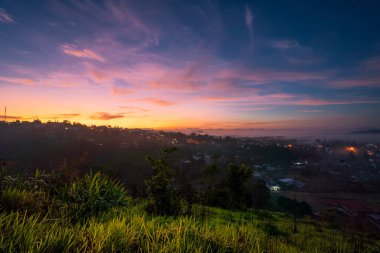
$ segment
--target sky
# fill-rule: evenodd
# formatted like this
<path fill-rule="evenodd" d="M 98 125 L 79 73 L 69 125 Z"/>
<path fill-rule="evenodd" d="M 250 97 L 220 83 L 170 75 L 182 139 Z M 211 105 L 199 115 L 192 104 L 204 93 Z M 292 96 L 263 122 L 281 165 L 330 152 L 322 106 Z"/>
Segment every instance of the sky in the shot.
<path fill-rule="evenodd" d="M 54 121 L 66 120 L 92 125 L 108 125 L 132 128 L 178 129 L 186 128 L 242 130 L 283 132 L 290 131 L 347 131 L 380 127 L 380 1 L 355 1 L 212 1 L 205 0 L 183 1 L 174 0 L 130 1 L 112 0 L 96 1 L 88 0 L 42 1 L 0 0 L 0 108 L 7 107 L 7 119 Z"/>

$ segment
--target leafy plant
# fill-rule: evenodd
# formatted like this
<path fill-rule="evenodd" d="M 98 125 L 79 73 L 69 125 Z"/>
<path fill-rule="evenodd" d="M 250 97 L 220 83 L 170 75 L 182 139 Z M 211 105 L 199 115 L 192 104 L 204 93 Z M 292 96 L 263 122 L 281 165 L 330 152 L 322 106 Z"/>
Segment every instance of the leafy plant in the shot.
<path fill-rule="evenodd" d="M 248 166 L 243 164 L 239 166 L 238 166 L 234 164 L 230 164 L 227 168 L 226 181 L 226 185 L 230 191 L 230 207 L 239 209 L 243 207 L 244 203 L 243 199 L 246 187 L 247 184 L 251 177 L 252 173 L 252 169 Z"/>
<path fill-rule="evenodd" d="M 148 211 L 160 214 L 173 215 L 178 214 L 180 209 L 180 205 L 178 196 L 176 190 L 174 186 L 174 170 L 169 164 L 168 159 L 168 155 L 177 149 L 164 148 L 165 155 L 155 159 L 149 156 L 145 159 L 150 163 L 153 171 L 151 179 L 147 180 L 146 179 L 146 183 L 148 194 L 152 202 L 148 207 Z"/>
<path fill-rule="evenodd" d="M 90 174 L 83 177 L 85 178 L 78 179 L 70 184 L 61 189 L 61 197 L 68 205 L 70 216 L 75 220 L 82 220 L 86 218 L 109 210 L 114 207 L 119 207 L 126 206 L 127 202 L 127 193 L 121 183 L 113 180 L 99 173 L 94 174 Z"/>

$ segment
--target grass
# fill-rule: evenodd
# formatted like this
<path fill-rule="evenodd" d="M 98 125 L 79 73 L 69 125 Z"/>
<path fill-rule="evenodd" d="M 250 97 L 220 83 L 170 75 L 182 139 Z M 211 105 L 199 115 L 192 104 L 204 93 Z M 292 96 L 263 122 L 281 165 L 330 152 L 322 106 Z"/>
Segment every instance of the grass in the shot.
<path fill-rule="evenodd" d="M 94 174 L 56 189 L 56 194 L 49 193 L 39 188 L 20 189 L 15 186 L 8 186 L 1 191 L 0 234 L 0 252 L 380 252 L 380 242 L 363 234 L 351 234 L 324 226 L 311 219 L 300 219 L 297 233 L 293 233 L 293 223 L 291 217 L 282 213 L 262 211 L 254 211 L 240 212 L 200 206 L 194 206 L 193 215 L 169 217 L 149 215 L 144 210 L 147 200 L 130 200 L 120 184 L 98 174 Z M 71 209 L 82 202 L 86 211 L 81 220 L 74 219 Z M 48 209 L 44 212 L 42 206 Z M 85 200 L 91 199 L 90 204 Z M 78 212 L 74 212 L 77 218 Z"/>

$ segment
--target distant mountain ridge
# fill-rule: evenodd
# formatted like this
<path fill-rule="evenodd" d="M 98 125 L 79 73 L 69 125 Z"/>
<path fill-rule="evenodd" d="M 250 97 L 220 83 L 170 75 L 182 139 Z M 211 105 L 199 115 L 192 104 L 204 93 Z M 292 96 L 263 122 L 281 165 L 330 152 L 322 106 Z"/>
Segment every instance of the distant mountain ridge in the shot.
<path fill-rule="evenodd" d="M 367 129 L 363 130 L 357 130 L 349 132 L 348 134 L 380 134 L 380 129 Z"/>

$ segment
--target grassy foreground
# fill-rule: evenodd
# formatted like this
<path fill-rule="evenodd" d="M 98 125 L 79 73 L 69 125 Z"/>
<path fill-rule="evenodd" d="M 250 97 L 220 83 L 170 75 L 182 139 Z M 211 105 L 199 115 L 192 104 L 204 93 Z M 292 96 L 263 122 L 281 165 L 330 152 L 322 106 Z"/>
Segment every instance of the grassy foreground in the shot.
<path fill-rule="evenodd" d="M 147 200 L 135 200 L 125 197 L 121 186 L 99 176 L 95 175 L 76 182 L 53 188 L 45 184 L 39 185 L 41 177 L 16 183 L 9 183 L 1 190 L 0 237 L 0 252 L 380 252 L 380 242 L 364 235 L 348 233 L 322 225 L 310 219 L 300 219 L 297 234 L 293 232 L 293 218 L 281 213 L 254 211 L 238 212 L 207 207 L 195 206 L 191 216 L 164 217 L 147 214 L 144 208 L 147 204 Z"/>

